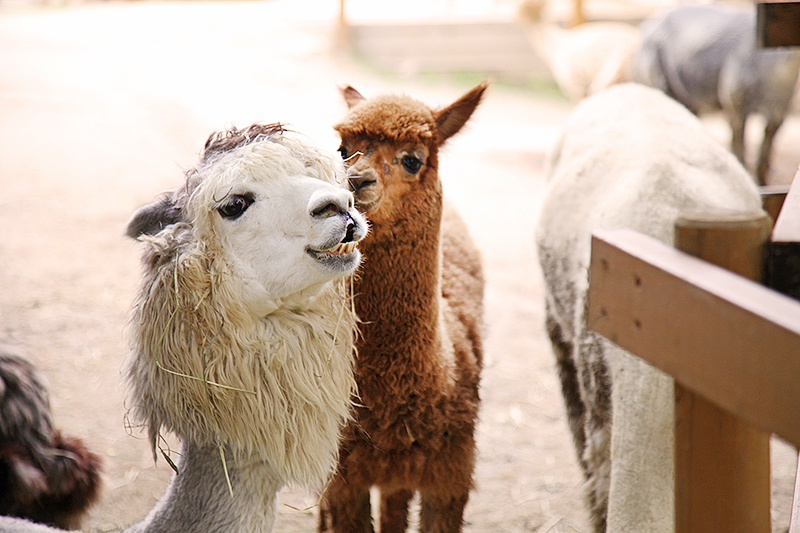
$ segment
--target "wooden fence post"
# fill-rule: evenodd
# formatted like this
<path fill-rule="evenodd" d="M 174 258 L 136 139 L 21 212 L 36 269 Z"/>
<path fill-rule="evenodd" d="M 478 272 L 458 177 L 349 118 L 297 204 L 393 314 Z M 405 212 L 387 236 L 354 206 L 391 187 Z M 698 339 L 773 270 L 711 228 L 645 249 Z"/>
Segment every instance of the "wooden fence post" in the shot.
<path fill-rule="evenodd" d="M 586 22 L 586 19 L 584 11 L 584 5 L 583 0 L 573 0 L 573 8 L 572 19 L 570 23 L 570 27 L 576 27 Z"/>
<path fill-rule="evenodd" d="M 719 531 L 749 533 L 771 532 L 769 439 L 770 435 L 749 425 L 738 417 L 723 410 L 675 382 L 675 479 L 676 533 L 689 533 Z M 741 214 L 698 213 L 686 214 L 678 219 L 675 226 L 675 245 L 678 249 L 757 281 L 761 279 L 764 246 L 771 226 L 769 218 L 762 212 Z"/>
<path fill-rule="evenodd" d="M 344 49 L 350 45 L 351 31 L 347 20 L 346 11 L 346 0 L 339 0 L 339 7 L 337 25 L 337 31 L 334 45 L 338 49 Z"/>

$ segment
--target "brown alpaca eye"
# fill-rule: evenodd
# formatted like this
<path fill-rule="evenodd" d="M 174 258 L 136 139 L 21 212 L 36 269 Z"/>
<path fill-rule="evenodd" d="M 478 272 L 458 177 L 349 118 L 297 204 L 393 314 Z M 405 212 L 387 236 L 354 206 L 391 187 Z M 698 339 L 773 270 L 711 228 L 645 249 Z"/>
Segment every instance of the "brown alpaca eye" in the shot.
<path fill-rule="evenodd" d="M 346 147 L 342 144 L 338 149 L 338 151 L 340 154 L 343 160 L 346 160 L 348 157 L 348 151 Z"/>
<path fill-rule="evenodd" d="M 404 155 L 401 160 L 401 164 L 406 171 L 411 174 L 416 174 L 421 168 L 423 164 L 421 160 L 414 156 L 410 155 Z"/>
<path fill-rule="evenodd" d="M 254 201 L 253 195 L 249 194 L 243 195 L 234 195 L 224 204 L 220 206 L 217 210 L 222 217 L 229 220 L 234 220 L 240 217 L 250 206 Z"/>

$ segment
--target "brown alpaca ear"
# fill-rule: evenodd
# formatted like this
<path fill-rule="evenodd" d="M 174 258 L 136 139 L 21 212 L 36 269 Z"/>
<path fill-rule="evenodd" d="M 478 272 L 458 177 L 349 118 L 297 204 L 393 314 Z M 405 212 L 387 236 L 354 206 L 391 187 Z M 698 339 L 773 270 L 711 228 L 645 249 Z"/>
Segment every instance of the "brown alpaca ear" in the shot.
<path fill-rule="evenodd" d="M 360 94 L 356 89 L 349 85 L 341 90 L 349 109 L 352 108 L 361 102 L 365 100 L 365 97 Z"/>
<path fill-rule="evenodd" d="M 448 139 L 459 131 L 468 120 L 475 110 L 480 102 L 483 94 L 490 84 L 490 80 L 484 80 L 465 94 L 455 102 L 448 107 L 434 113 L 438 129 L 438 141 L 440 146 L 444 144 Z"/>

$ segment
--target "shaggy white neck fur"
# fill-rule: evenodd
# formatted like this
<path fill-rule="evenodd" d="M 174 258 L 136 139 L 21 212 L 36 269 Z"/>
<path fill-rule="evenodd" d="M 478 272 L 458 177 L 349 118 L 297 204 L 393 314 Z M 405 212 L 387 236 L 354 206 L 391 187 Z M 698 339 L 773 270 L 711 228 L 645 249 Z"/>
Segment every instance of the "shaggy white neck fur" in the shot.
<path fill-rule="evenodd" d="M 209 259 L 209 251 L 192 239 L 181 245 L 181 234 L 190 228 L 176 224 L 173 231 L 165 231 L 150 240 L 151 254 L 172 248 L 176 257 L 156 271 L 143 286 L 133 321 L 137 353 L 127 362 L 126 375 L 132 386 L 135 417 L 149 426 L 151 445 L 155 446 L 161 426 L 187 440 L 203 445 L 219 444 L 227 447 L 237 459 L 249 457 L 260 458 L 270 464 L 282 479 L 316 485 L 327 477 L 336 455 L 339 426 L 348 414 L 348 401 L 353 390 L 352 361 L 354 317 L 342 282 L 328 283 L 317 297 L 305 299 L 305 309 L 279 309 L 264 317 L 257 317 L 230 296 L 242 289 L 223 263 Z"/>
<path fill-rule="evenodd" d="M 289 136 L 281 136 L 280 142 L 256 142 L 212 158 L 189 178 L 184 209 L 186 223 L 173 223 L 155 236 L 144 237 L 146 273 L 133 313 L 131 354 L 126 367 L 126 378 L 131 385 L 135 418 L 147 426 L 154 451 L 162 427 L 198 447 L 218 446 L 238 461 L 262 461 L 274 469 L 277 479 L 316 486 L 327 478 L 335 461 L 340 425 L 346 420 L 355 383 L 352 375 L 354 316 L 342 278 L 357 266 L 357 252 L 344 255 L 308 252 L 334 249 L 351 230 L 356 241 L 366 233 L 366 223 L 353 207 L 353 195 L 341 187 L 342 169 L 332 158 Z"/>

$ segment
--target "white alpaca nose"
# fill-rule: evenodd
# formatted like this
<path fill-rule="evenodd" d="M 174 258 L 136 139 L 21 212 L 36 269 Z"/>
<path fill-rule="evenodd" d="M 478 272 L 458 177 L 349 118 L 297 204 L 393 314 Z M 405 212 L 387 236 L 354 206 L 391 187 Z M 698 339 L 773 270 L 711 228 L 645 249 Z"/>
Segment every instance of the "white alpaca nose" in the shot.
<path fill-rule="evenodd" d="M 353 208 L 354 200 L 352 193 L 344 189 L 332 188 L 313 193 L 309 201 L 308 207 L 308 211 L 311 217 L 315 219 L 321 219 L 346 213 Z"/>

